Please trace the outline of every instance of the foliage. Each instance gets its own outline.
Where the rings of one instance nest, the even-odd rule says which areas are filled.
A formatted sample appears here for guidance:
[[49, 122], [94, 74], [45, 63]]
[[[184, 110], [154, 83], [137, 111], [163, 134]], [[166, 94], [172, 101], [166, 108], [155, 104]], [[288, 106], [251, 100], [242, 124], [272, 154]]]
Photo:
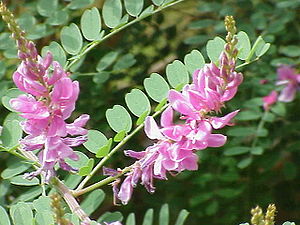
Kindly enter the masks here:
[[[18, 18], [18, 22], [25, 31], [28, 39], [36, 40], [43, 56], [48, 50], [53, 53], [54, 58], [73, 73], [72, 77], [81, 82], [81, 95], [74, 117], [83, 112], [89, 113], [93, 119], [89, 123], [88, 141], [78, 149], [79, 162], [67, 161], [80, 170], [76, 175], [60, 172], [59, 176], [69, 188], [75, 189], [83, 176], [88, 177], [100, 160], [108, 160], [130, 137], [134, 139], [127, 144], [127, 149], [144, 149], [146, 145], [143, 134], [134, 135], [140, 130], [147, 115], [158, 115], [166, 106], [167, 94], [171, 87], [179, 90], [188, 82], [194, 70], [203, 66], [205, 62], [217, 61], [225, 43], [224, 38], [223, 17], [229, 13], [235, 16], [238, 28], [239, 67], [244, 72], [245, 80], [236, 98], [228, 105], [226, 110], [241, 109], [236, 119], [236, 126], [227, 129], [228, 143], [217, 151], [209, 149], [199, 153], [201, 160], [199, 172], [188, 172], [169, 179], [168, 183], [157, 182], [157, 194], [149, 196], [139, 189], [129, 205], [118, 209], [111, 205], [111, 197], [105, 198], [104, 191], [110, 193], [106, 188], [95, 190], [84, 197], [80, 204], [84, 211], [100, 222], [122, 220], [128, 225], [139, 224], [148, 225], [153, 224], [153, 208], [157, 209], [166, 201], [172, 209], [170, 218], [168, 205], [163, 205], [158, 216], [158, 224], [183, 224], [188, 214], [186, 210], [181, 210], [177, 218], [172, 216], [182, 208], [186, 208], [190, 213], [187, 224], [234, 224], [248, 220], [248, 209], [257, 204], [264, 206], [274, 201], [278, 207], [278, 222], [282, 223], [288, 219], [299, 223], [299, 204], [297, 200], [299, 162], [298, 133], [297, 103], [299, 99], [287, 104], [279, 102], [269, 111], [263, 111], [261, 97], [267, 95], [274, 87], [276, 67], [281, 64], [291, 64], [299, 68], [299, 47], [296, 42], [299, 38], [298, 13], [300, 4], [297, 0], [283, 1], [187, 1], [164, 10], [172, 1], [154, 0], [150, 1], [118, 0], [95, 1], [91, 0], [55, 1], [40, 0], [36, 1], [22, 1], [21, 5], [13, 2], [8, 4]], [[0, 20], [0, 95], [2, 99], [1, 112], [3, 128], [1, 134], [1, 166], [0, 203], [1, 224], [10, 224], [6, 210], [9, 206], [9, 214], [15, 224], [54, 224], [54, 214], [49, 212], [50, 198], [42, 195], [52, 193], [52, 187], [45, 186], [37, 177], [30, 181], [22, 178], [23, 172], [32, 170], [33, 162], [18, 158], [18, 140], [22, 137], [21, 118], [14, 112], [10, 112], [9, 100], [21, 94], [13, 87], [11, 76], [18, 64], [15, 44]], [[108, 165], [121, 168], [129, 164], [118, 153]], [[79, 224], [78, 219], [67, 210], [65, 217], [75, 224]], [[260, 79], [268, 79], [269, 83], [259, 87]], [[244, 71], [244, 66], [263, 57]], [[99, 176], [91, 178], [92, 182], [99, 180]], [[127, 215], [125, 220], [122, 214]]]

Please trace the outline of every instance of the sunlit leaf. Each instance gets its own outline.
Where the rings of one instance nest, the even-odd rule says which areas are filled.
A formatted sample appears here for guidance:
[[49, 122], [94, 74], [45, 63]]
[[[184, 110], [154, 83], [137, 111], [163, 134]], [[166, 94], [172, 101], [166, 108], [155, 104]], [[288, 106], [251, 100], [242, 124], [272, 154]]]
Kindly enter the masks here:
[[189, 75], [187, 70], [183, 63], [178, 60], [175, 60], [175, 61], [167, 66], [166, 70], [167, 78], [171, 86], [175, 88], [177, 85], [182, 84], [187, 84], [189, 81]]
[[61, 39], [62, 45], [67, 52], [72, 55], [76, 55], [81, 50], [83, 42], [82, 37], [82, 36], [78, 27], [76, 24], [73, 23], [68, 26], [66, 26], [62, 28], [60, 37]]

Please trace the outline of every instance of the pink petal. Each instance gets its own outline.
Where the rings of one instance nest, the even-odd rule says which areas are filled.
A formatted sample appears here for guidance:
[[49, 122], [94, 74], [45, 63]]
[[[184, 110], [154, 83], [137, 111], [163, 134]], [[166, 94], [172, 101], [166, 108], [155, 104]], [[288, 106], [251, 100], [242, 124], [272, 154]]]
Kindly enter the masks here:
[[236, 116], [236, 115], [239, 111], [240, 110], [235, 110], [237, 111], [234, 111], [230, 113], [223, 117], [212, 117], [210, 118], [210, 122], [211, 124], [214, 129], [220, 129], [227, 125], [232, 125], [229, 123], [232, 118]]
[[220, 147], [224, 145], [226, 143], [227, 137], [223, 135], [219, 134], [211, 134], [208, 139], [208, 147]]
[[144, 130], [147, 136], [151, 139], [153, 139], [164, 140], [165, 138], [160, 131], [159, 126], [158, 128], [157, 124], [153, 118], [154, 117], [148, 116], [145, 120], [145, 125]]
[[165, 110], [164, 110], [161, 116], [161, 126], [164, 127], [172, 126], [173, 122], [173, 111], [171, 107], [169, 107]]

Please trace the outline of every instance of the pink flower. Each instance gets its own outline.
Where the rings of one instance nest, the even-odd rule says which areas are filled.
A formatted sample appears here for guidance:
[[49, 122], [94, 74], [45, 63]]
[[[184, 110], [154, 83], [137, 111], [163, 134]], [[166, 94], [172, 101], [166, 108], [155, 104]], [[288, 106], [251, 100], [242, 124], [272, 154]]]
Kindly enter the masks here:
[[300, 74], [297, 74], [295, 70], [291, 67], [286, 65], [283, 65], [277, 69], [278, 79], [277, 85], [285, 85], [284, 89], [283, 89], [279, 95], [278, 100], [278, 101], [287, 102], [292, 102], [295, 97], [296, 92], [299, 87], [300, 79]]
[[276, 91], [272, 91], [270, 94], [264, 97], [263, 98], [263, 107], [265, 111], [269, 110], [271, 105], [272, 105], [277, 102], [278, 95]]
[[[77, 81], [73, 81], [69, 78], [69, 74], [64, 71], [58, 62], [53, 61], [52, 54], [48, 52], [44, 58], [39, 56], [32, 41], [25, 44], [28, 47], [27, 52], [19, 52], [19, 56], [23, 61], [13, 76], [14, 81], [18, 88], [27, 94], [22, 95], [10, 101], [11, 107], [22, 114], [19, 115], [27, 119], [21, 123], [23, 130], [29, 135], [23, 138], [20, 142], [25, 150], [40, 150], [39, 155], [40, 162], [42, 166], [39, 170], [26, 176], [32, 177], [42, 173], [45, 177], [46, 183], [54, 174], [54, 165], [59, 164], [61, 169], [72, 171], [77, 171], [66, 163], [64, 159], [69, 158], [73, 160], [78, 160], [78, 156], [74, 152], [72, 148], [81, 144], [87, 140], [87, 130], [83, 128], [89, 119], [89, 115], [83, 115], [78, 118], [71, 124], [67, 124], [65, 120], [70, 117], [75, 108], [75, 104], [79, 94], [79, 85]], [[67, 135], [81, 135], [76, 137], [67, 137]], [[53, 67], [53, 71], [48, 68]]]

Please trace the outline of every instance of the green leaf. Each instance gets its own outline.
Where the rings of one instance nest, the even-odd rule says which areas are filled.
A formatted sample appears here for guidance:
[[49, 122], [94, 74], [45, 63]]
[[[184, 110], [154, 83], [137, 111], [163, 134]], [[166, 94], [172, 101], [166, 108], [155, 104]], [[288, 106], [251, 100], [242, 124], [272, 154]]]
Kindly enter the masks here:
[[8, 179], [13, 177], [24, 172], [25, 171], [32, 165], [24, 163], [23, 163], [18, 160], [15, 160], [8, 164], [8, 167], [4, 170], [2, 171], [1, 176], [4, 179]]
[[93, 9], [86, 9], [81, 18], [81, 28], [83, 35], [87, 40], [91, 41], [96, 40], [99, 36], [99, 35], [101, 28], [101, 21], [100, 14], [97, 8], [95, 7], [91, 8]]
[[227, 148], [224, 152], [224, 155], [229, 156], [244, 154], [250, 152], [251, 148], [249, 147], [238, 146], [236, 147]]
[[159, 6], [163, 4], [165, 0], [152, 0], [153, 3], [157, 6]]
[[13, 210], [12, 211], [11, 217], [13, 218], [14, 224], [23, 225], [32, 225], [33, 223], [33, 214], [31, 209], [29, 205], [23, 202], [21, 202], [16, 205], [15, 204], [15, 209]]
[[115, 142], [119, 142], [123, 140], [126, 135], [126, 131], [122, 130], [124, 131], [121, 131], [115, 135], [114, 140]]
[[78, 216], [74, 214], [66, 213], [64, 217], [65, 218], [69, 220], [72, 224], [73, 225], [80, 225], [80, 222]]
[[10, 182], [15, 185], [28, 186], [32, 186], [39, 185], [39, 183], [40, 183], [38, 178], [34, 177], [34, 178], [30, 180], [23, 178], [23, 175], [20, 175], [10, 178]]
[[116, 59], [119, 53], [116, 51], [112, 51], [108, 53], [101, 58], [97, 65], [96, 69], [99, 73], [100, 72], [104, 70], [112, 64]]
[[110, 73], [105, 71], [101, 71], [103, 72], [100, 72], [97, 74], [93, 76], [93, 82], [97, 84], [102, 84], [108, 80], [109, 78]]
[[113, 70], [116, 71], [117, 71], [129, 68], [130, 67], [136, 63], [136, 59], [133, 57], [135, 56], [130, 53], [129, 53], [125, 55], [124, 55], [118, 59], [114, 66], [113, 65]]
[[96, 154], [97, 159], [98, 158], [105, 157], [109, 152], [111, 148], [112, 142], [113, 141], [112, 138], [110, 138], [105, 146], [101, 147]]
[[143, 11], [140, 15], [139, 17], [142, 17], [150, 15], [154, 12], [154, 7], [155, 6], [151, 5], [149, 6], [145, 9]]
[[159, 102], [160, 102], [167, 97], [168, 93], [168, 92], [170, 89], [168, 84], [162, 76], [156, 73], [152, 73], [148, 79], [147, 77], [144, 81], [144, 86], [147, 93], [154, 101]]
[[108, 109], [106, 112], [106, 118], [108, 122], [110, 127], [117, 133], [123, 130], [124, 130], [127, 132], [129, 132], [131, 130], [132, 126], [132, 121], [130, 116], [126, 109], [123, 106], [119, 105], [115, 105], [112, 109]]
[[105, 221], [105, 222], [110, 223], [117, 221], [121, 221], [123, 220], [123, 216], [122, 213], [121, 213], [117, 211], [118, 212], [106, 212], [98, 218], [97, 222], [101, 223]]
[[120, 0], [106, 0], [104, 3], [102, 11], [104, 22], [109, 28], [113, 28], [120, 24], [122, 16], [122, 5]]
[[66, 162], [72, 167], [78, 169], [84, 166], [88, 163], [89, 158], [83, 153], [78, 151], [75, 151], [75, 153], [79, 156], [79, 160], [75, 161], [68, 158], [65, 159]]
[[196, 71], [194, 70], [200, 69], [204, 66], [205, 62], [204, 58], [201, 53], [197, 50], [193, 50], [192, 52], [186, 55], [184, 59], [184, 63], [191, 75]]
[[70, 4], [69, 3], [68, 8], [72, 9], [73, 10], [74, 10], [86, 7], [94, 2], [94, 0], [72, 0]]
[[219, 207], [219, 205], [218, 201], [215, 200], [211, 202], [206, 206], [205, 211], [205, 213], [209, 216], [210, 216], [214, 215], [217, 211]]
[[9, 217], [5, 209], [1, 206], [0, 207], [0, 216], [1, 220], [0, 221], [0, 225], [11, 225]]
[[126, 11], [127, 11], [129, 15], [136, 17], [140, 14], [143, 8], [144, 2], [144, 0], [125, 0], [125, 5]]
[[218, 37], [216, 37], [212, 40], [209, 40], [206, 47], [207, 54], [211, 62], [217, 62], [219, 59], [221, 53], [224, 49], [225, 42], [222, 38]]
[[19, 144], [19, 141], [22, 137], [23, 132], [19, 121], [17, 120], [10, 120], [4, 122], [3, 127], [0, 138], [2, 142], [2, 145], [7, 148], [11, 148]]
[[262, 147], [253, 147], [254, 148], [251, 148], [250, 152], [252, 153], [250, 154], [257, 155], [262, 155], [264, 150]]
[[54, 60], [60, 63], [61, 66], [64, 66], [66, 63], [66, 56], [65, 52], [59, 43], [52, 41], [49, 46], [47, 46], [43, 47], [42, 52], [42, 56], [45, 56], [48, 50], [49, 51], [52, 53], [53, 57]]
[[148, 116], [150, 112], [149, 111], [145, 111], [138, 119], [136, 122], [137, 127], [138, 126], [144, 122], [146, 117]]
[[66, 24], [68, 22], [69, 16], [68, 12], [65, 10], [56, 10], [55, 12], [51, 14], [51, 16], [47, 18], [46, 23], [50, 25], [55, 26]]
[[41, 195], [42, 191], [43, 191], [42, 187], [38, 186], [31, 188], [27, 191], [23, 193], [17, 198], [13, 201], [15, 202], [22, 201], [28, 201], [33, 199], [40, 195]]
[[37, 225], [54, 225], [55, 223], [54, 219], [54, 215], [51, 211], [50, 209], [50, 211], [38, 212], [37, 212], [35, 216], [36, 224]]
[[138, 117], [142, 115], [145, 111], [150, 112], [151, 108], [150, 102], [149, 101], [147, 97], [141, 90], [137, 89], [134, 89], [130, 91], [132, 92], [126, 94], [125, 97], [125, 101], [127, 105], [127, 106], [134, 115]]
[[63, 47], [69, 54], [74, 55], [78, 54], [80, 52], [83, 43], [82, 36], [78, 27], [76, 24], [73, 23], [68, 26], [66, 26], [62, 28], [60, 36], [62, 45]]
[[86, 176], [92, 171], [94, 164], [94, 159], [89, 159], [87, 165], [80, 168], [78, 174], [81, 176]]
[[56, 11], [58, 3], [58, 0], [54, 0], [48, 1], [50, 0], [39, 0], [37, 5], [37, 9], [38, 13], [42, 16], [47, 17], [51, 16], [52, 13]]
[[143, 224], [141, 225], [152, 225], [153, 223], [153, 218], [154, 210], [152, 209], [148, 209], [145, 214], [143, 221]]
[[239, 137], [250, 136], [255, 134], [256, 132], [256, 128], [254, 127], [234, 127], [230, 128], [227, 132], [227, 135], [232, 136]]
[[135, 225], [136, 223], [135, 218], [135, 214], [134, 213], [130, 213], [127, 218], [126, 223], [126, 225]]
[[279, 51], [280, 53], [285, 55], [289, 57], [299, 57], [300, 55], [300, 47], [296, 45], [289, 45], [287, 46], [281, 46], [279, 49]]
[[216, 192], [217, 195], [224, 198], [231, 198], [236, 197], [242, 193], [242, 190], [241, 189], [231, 188], [221, 188], [223, 189], [218, 189]]
[[274, 106], [271, 107], [271, 111], [276, 114], [280, 116], [285, 116], [286, 112], [286, 108], [284, 103], [281, 102], [277, 102]]
[[248, 36], [246, 32], [242, 31], [240, 31], [237, 35], [238, 42], [236, 46], [239, 51], [238, 54], [238, 58], [242, 60], [243, 60], [247, 59], [251, 50], [251, 44]]
[[184, 209], [182, 210], [181, 210], [177, 218], [175, 225], [183, 225], [185, 221], [189, 214], [190, 213], [186, 210]]
[[293, 222], [291, 222], [287, 221], [282, 224], [283, 225], [297, 225]]
[[241, 121], [243, 121], [256, 120], [261, 118], [262, 117], [262, 113], [260, 112], [248, 110], [248, 111], [239, 112], [237, 116], [234, 118]]
[[167, 66], [166, 71], [167, 78], [171, 86], [174, 87], [174, 88], [180, 84], [187, 84], [189, 81], [189, 75], [187, 70], [183, 63], [178, 60], [175, 60], [175, 61]]
[[98, 189], [93, 191], [83, 200], [84, 201], [80, 204], [81, 206], [81, 207], [84, 211], [85, 212], [89, 215], [90, 215], [100, 206], [103, 201], [105, 197], [105, 193], [100, 189]]
[[255, 47], [255, 53], [257, 57], [260, 57], [266, 53], [270, 47], [270, 43], [265, 43], [265, 42], [260, 36], [257, 40], [257, 43]]
[[11, 99], [16, 98], [20, 95], [25, 93], [20, 91], [20, 90], [16, 88], [12, 88], [8, 90], [7, 91], [4, 95], [1, 100], [2, 100], [2, 103], [4, 107], [13, 112], [17, 112], [10, 106], [9, 102]]
[[169, 208], [168, 204], [164, 204], [161, 208], [159, 214], [159, 225], [168, 225], [169, 223]]
[[33, 205], [34, 209], [38, 212], [51, 211], [52, 209], [51, 205], [51, 201], [50, 197], [46, 196], [40, 196], [39, 198], [33, 201]]
[[64, 180], [64, 182], [67, 187], [71, 189], [75, 189], [80, 182], [82, 178], [80, 175], [74, 174], [69, 174]]
[[[25, 13], [21, 15], [17, 20], [18, 25], [27, 33], [29, 33], [33, 31], [34, 31], [35, 27], [36, 21], [35, 17], [29, 14], [29, 13]], [[53, 2], [55, 2], [54, 0]]]
[[43, 190], [42, 187], [38, 186], [31, 188], [27, 191], [23, 193], [17, 198], [13, 201], [15, 202], [24, 201], [29, 201], [33, 199], [42, 194]]
[[99, 149], [107, 143], [107, 139], [105, 135], [99, 131], [97, 130], [89, 130], [88, 133], [88, 141], [83, 144], [85, 148], [87, 148], [90, 152], [95, 153], [97, 153]]
[[247, 167], [251, 164], [253, 160], [251, 156], [246, 158], [245, 158], [238, 163], [237, 166], [238, 168], [243, 169]]

